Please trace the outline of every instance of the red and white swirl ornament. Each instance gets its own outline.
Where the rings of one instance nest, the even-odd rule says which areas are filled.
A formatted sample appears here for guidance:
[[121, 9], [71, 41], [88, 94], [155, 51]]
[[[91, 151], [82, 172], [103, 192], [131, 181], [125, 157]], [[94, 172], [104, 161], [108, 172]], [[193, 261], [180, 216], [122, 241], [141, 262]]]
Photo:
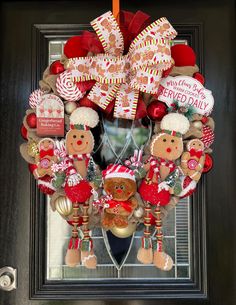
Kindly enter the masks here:
[[208, 126], [203, 126], [202, 130], [203, 134], [202, 138], [201, 139], [201, 140], [204, 144], [205, 148], [208, 148], [213, 144], [214, 140], [214, 133], [212, 129]]
[[59, 95], [66, 100], [72, 102], [77, 101], [83, 97], [86, 92], [82, 93], [76, 85], [71, 79], [71, 72], [67, 70], [66, 70], [58, 76], [56, 84], [56, 88]]
[[40, 89], [38, 89], [34, 91], [30, 94], [29, 99], [29, 104], [32, 109], [35, 109], [40, 102], [41, 98], [43, 94], [43, 91]]

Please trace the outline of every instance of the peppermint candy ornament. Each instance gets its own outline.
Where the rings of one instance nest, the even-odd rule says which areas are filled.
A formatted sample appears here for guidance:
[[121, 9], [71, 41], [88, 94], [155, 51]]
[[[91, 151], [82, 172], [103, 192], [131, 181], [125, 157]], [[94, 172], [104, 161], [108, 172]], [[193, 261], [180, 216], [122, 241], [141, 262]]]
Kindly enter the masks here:
[[30, 94], [29, 99], [29, 104], [32, 109], [35, 109], [40, 102], [41, 98], [43, 94], [43, 91], [40, 89], [38, 89], [34, 91]]
[[71, 80], [71, 72], [67, 70], [66, 70], [58, 76], [56, 83], [56, 88], [59, 95], [66, 100], [72, 102], [77, 101], [83, 97], [85, 93], [86, 92], [83, 93], [79, 90], [75, 83]]
[[203, 126], [202, 131], [203, 135], [201, 139], [201, 140], [204, 144], [205, 148], [208, 148], [213, 144], [214, 140], [214, 133], [212, 129], [208, 126]]

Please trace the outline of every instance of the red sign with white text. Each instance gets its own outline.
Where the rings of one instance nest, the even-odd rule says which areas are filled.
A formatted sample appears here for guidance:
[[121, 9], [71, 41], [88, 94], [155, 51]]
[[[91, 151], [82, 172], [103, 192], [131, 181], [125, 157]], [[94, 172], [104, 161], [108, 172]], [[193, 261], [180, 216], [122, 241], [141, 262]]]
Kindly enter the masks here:
[[37, 116], [37, 135], [42, 136], [56, 136], [63, 137], [64, 135], [64, 105], [63, 103], [59, 97], [53, 94], [45, 94], [47, 95], [43, 95], [40, 102], [37, 106], [36, 112]]

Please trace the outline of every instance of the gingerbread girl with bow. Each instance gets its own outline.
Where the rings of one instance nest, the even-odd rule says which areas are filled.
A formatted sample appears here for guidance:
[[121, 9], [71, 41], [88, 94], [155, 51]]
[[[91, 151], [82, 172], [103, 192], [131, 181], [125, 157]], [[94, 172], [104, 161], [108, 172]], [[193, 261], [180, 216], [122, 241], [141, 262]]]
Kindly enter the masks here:
[[185, 176], [188, 176], [193, 180], [197, 182], [200, 178], [203, 170], [205, 160], [204, 147], [204, 143], [199, 139], [191, 139], [186, 145], [187, 151], [182, 154], [181, 159], [181, 167], [182, 171]]

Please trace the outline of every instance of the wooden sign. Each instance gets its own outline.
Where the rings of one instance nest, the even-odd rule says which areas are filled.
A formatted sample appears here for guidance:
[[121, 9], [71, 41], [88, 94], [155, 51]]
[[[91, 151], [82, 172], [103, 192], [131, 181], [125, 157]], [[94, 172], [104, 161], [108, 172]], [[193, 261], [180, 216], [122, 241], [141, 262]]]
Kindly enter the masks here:
[[41, 99], [38, 105], [37, 106], [36, 112], [37, 118], [37, 135], [42, 136], [56, 136], [63, 137], [64, 135], [64, 105], [60, 98], [57, 96], [53, 94], [45, 94], [47, 95], [42, 95]]
[[178, 101], [179, 106], [192, 106], [198, 114], [206, 115], [206, 116], [210, 114], [213, 108], [214, 103], [214, 99], [210, 90], [205, 89], [203, 85], [197, 80], [191, 77], [187, 76], [179, 76], [173, 77], [169, 76], [162, 79], [160, 83], [158, 94], [158, 100], [165, 102], [170, 108], [174, 101]]

